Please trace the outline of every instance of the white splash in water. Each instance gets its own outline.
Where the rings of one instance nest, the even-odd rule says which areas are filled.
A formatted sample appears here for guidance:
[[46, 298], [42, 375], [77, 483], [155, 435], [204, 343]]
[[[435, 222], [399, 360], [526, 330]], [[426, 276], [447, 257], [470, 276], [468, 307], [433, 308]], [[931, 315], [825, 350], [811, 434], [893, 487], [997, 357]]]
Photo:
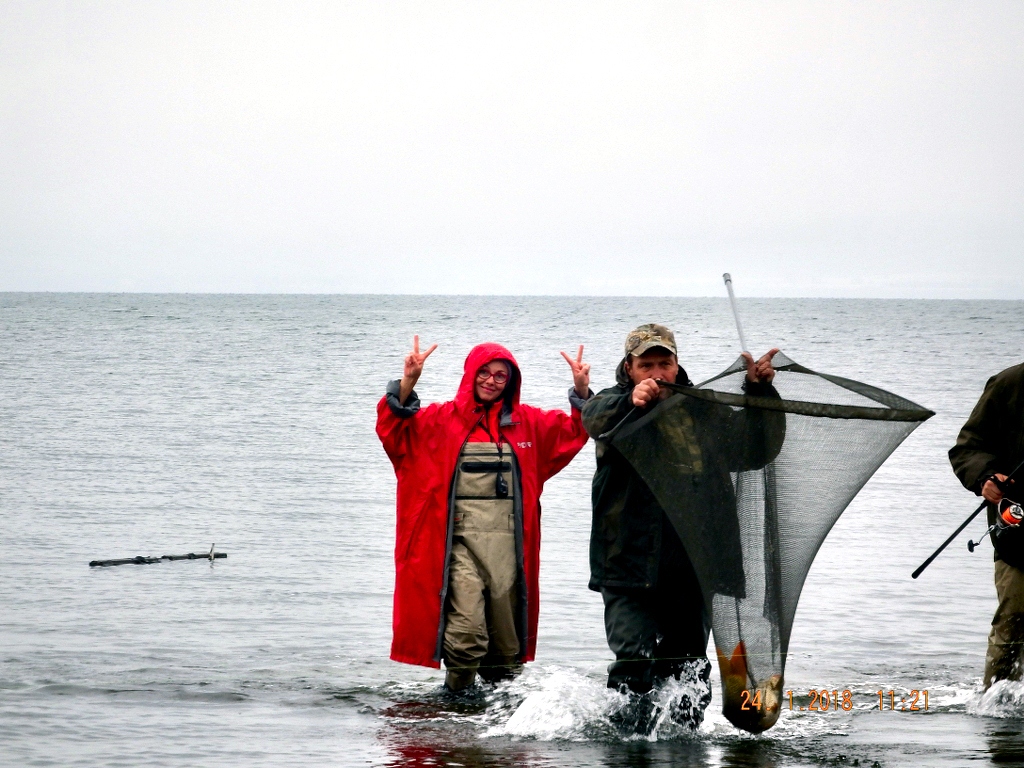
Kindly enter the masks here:
[[989, 690], [978, 694], [967, 704], [967, 712], [974, 715], [1004, 718], [1024, 718], [1024, 682], [1019, 681], [1001, 680], [992, 685]]
[[[496, 688], [484, 720], [489, 725], [482, 737], [507, 736], [545, 741], [558, 740], [581, 741], [594, 739], [655, 740], [691, 735], [697, 730], [693, 725], [692, 703], [706, 701], [709, 685], [697, 679], [670, 679], [650, 693], [654, 721], [648, 733], [621, 733], [614, 720], [631, 706], [635, 706], [637, 697], [608, 689], [603, 678], [598, 679], [569, 668], [535, 666], [517, 680]], [[506, 714], [516, 701], [518, 705], [506, 719]]]
[[[929, 710], [967, 711], [969, 714], [971, 705], [981, 698], [980, 684], [980, 677], [975, 684], [963, 684], [959, 683], [943, 684], [933, 684], [929, 686]], [[875, 708], [877, 702], [872, 702], [871, 709]]]
[[505, 695], [525, 695], [520, 704], [506, 721], [488, 728], [483, 737], [502, 736], [526, 737], [544, 741], [558, 739], [583, 741], [594, 724], [602, 721], [612, 702], [623, 696], [604, 687], [603, 682], [586, 676], [574, 670], [557, 667], [534, 668], [519, 679], [503, 687]]

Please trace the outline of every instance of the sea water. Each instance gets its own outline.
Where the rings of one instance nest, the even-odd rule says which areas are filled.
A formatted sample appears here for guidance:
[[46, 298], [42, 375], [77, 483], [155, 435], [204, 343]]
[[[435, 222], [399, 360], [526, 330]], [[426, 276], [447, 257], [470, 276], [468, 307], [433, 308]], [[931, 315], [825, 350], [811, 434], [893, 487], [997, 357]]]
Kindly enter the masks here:
[[[437, 347], [417, 388], [424, 402], [453, 397], [469, 347], [493, 339], [511, 348], [523, 369], [523, 401], [546, 408], [566, 408], [571, 371], [558, 353], [584, 345], [595, 391], [611, 384], [626, 332], [641, 322], [661, 322], [676, 330], [682, 364], [697, 382], [734, 361], [739, 348], [725, 299], [667, 298], [0, 294], [0, 765], [176, 766], [211, 765], [627, 766], [974, 765], [1024, 759], [1024, 686], [1010, 683], [980, 694], [986, 635], [995, 604], [990, 544], [969, 555], [965, 542], [985, 528], [980, 518], [915, 582], [909, 574], [977, 504], [951, 473], [946, 454], [989, 376], [1024, 359], [1024, 302], [742, 299], [743, 324], [756, 353], [777, 345], [803, 365], [889, 389], [937, 412], [892, 455], [840, 518], [810, 570], [796, 617], [786, 672], [787, 697], [779, 724], [757, 738], [733, 729], [721, 715], [717, 676], [706, 720], [696, 734], [662, 722], [649, 737], [622, 738], [608, 720], [621, 696], [603, 685], [610, 654], [603, 638], [601, 597], [587, 588], [593, 444], [545, 486], [538, 658], [519, 679], [454, 702], [440, 693], [441, 672], [389, 662], [395, 477], [374, 433], [375, 408], [387, 380], [398, 377], [413, 335]], [[228, 558], [90, 569], [90, 559], [207, 552], [212, 544]], [[851, 691], [851, 710], [808, 711], [813, 691]], [[927, 689], [928, 711], [901, 711], [901, 700]]]

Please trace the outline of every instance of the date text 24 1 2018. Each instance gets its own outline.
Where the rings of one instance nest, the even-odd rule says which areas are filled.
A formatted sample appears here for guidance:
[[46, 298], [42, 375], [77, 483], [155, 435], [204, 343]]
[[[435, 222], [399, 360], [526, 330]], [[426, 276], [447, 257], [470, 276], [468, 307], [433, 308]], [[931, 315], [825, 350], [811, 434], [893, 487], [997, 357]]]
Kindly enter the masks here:
[[[854, 707], [852, 692], [848, 689], [830, 691], [826, 689], [817, 690], [811, 689], [808, 694], [810, 700], [807, 705], [794, 705], [794, 695], [792, 690], [786, 692], [790, 710], [816, 712], [841, 711], [851, 711]], [[927, 711], [929, 707], [927, 690], [909, 690], [907, 695], [898, 697], [894, 690], [876, 692], [879, 711]], [[741, 693], [741, 709], [746, 711], [763, 709], [760, 690], [750, 691], [744, 689]]]

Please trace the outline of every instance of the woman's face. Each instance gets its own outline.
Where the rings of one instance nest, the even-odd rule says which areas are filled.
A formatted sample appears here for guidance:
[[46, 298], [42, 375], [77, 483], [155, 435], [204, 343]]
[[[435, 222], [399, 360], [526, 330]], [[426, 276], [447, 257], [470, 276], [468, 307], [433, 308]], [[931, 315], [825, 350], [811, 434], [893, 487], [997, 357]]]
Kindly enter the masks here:
[[494, 402], [500, 398], [507, 384], [510, 374], [509, 367], [504, 361], [493, 361], [477, 370], [475, 385], [475, 394], [478, 401], [485, 403]]

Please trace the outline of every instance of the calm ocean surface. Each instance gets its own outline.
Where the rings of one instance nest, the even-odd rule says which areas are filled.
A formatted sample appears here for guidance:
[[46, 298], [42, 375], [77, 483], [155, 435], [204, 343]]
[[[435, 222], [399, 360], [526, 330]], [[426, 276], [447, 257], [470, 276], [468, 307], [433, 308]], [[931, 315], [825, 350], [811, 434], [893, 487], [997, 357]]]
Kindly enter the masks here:
[[[663, 322], [676, 330], [682, 361], [695, 382], [715, 374], [735, 359], [738, 347], [726, 299], [0, 294], [0, 765], [174, 766], [225, 765], [617, 766], [978, 765], [1024, 761], [1024, 686], [1011, 685], [983, 699], [978, 693], [988, 624], [995, 606], [990, 545], [970, 555], [965, 543], [985, 528], [979, 519], [915, 582], [909, 574], [977, 504], [952, 475], [945, 454], [990, 375], [1024, 359], [1024, 302], [741, 300], [744, 324], [756, 352], [776, 344], [803, 365], [887, 388], [937, 412], [896, 451], [839, 519], [809, 574], [796, 618], [785, 683], [802, 705], [810, 688], [853, 690], [853, 712], [784, 712], [778, 726], [758, 738], [737, 732], [721, 717], [717, 673], [707, 721], [693, 737], [659, 731], [654, 741], [622, 741], [608, 728], [604, 670], [611, 657], [603, 637], [600, 596], [586, 589], [593, 445], [545, 487], [539, 656], [520, 679], [457, 706], [439, 696], [441, 672], [389, 662], [394, 475], [374, 433], [375, 405], [387, 380], [398, 376], [413, 334], [438, 345], [417, 388], [425, 402], [453, 396], [465, 354], [475, 342], [498, 340], [514, 350], [524, 373], [523, 400], [546, 408], [566, 408], [569, 368], [557, 353], [584, 343], [596, 390], [611, 384], [625, 333], [640, 322]], [[90, 559], [207, 551], [212, 542], [228, 559], [89, 569]], [[929, 690], [929, 712], [878, 712], [877, 690]]]

